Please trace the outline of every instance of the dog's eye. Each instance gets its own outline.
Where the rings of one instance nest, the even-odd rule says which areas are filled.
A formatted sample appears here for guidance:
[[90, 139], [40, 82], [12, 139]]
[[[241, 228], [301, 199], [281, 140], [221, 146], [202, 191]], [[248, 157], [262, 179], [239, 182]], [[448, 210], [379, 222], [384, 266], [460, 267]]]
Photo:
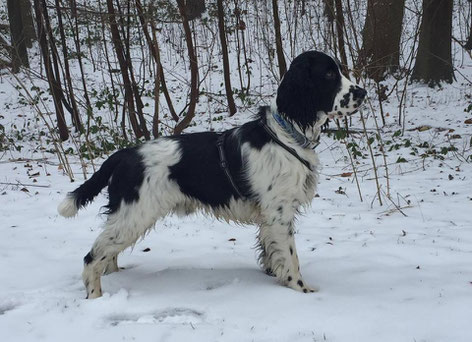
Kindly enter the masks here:
[[325, 78], [331, 80], [335, 78], [335, 72], [333, 71], [329, 71], [325, 74]]

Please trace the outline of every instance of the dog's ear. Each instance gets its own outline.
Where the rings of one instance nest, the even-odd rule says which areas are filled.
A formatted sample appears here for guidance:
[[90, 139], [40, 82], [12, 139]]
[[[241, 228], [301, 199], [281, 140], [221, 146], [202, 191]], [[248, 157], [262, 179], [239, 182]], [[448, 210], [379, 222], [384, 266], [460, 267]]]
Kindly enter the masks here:
[[290, 120], [298, 124], [303, 130], [314, 124], [317, 119], [317, 113], [319, 109], [317, 92], [314, 88], [314, 83], [311, 77], [309, 67], [304, 63], [299, 63], [294, 65], [292, 64], [284, 76], [281, 83], [278, 88], [276, 102], [279, 113], [283, 113]]

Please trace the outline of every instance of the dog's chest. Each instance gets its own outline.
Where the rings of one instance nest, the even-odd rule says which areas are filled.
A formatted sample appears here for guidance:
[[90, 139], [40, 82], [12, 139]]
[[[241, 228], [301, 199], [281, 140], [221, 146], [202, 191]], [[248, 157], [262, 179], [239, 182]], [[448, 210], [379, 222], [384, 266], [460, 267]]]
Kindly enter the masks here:
[[317, 182], [317, 177], [318, 159], [314, 153], [308, 154], [306, 157], [312, 165], [314, 171], [309, 169], [297, 159], [280, 147], [274, 144], [265, 145], [261, 150], [246, 150], [247, 153], [245, 169], [247, 178], [251, 185], [251, 187], [261, 199], [268, 201], [275, 202], [286, 201], [297, 202], [302, 205], [310, 203], [313, 198]]

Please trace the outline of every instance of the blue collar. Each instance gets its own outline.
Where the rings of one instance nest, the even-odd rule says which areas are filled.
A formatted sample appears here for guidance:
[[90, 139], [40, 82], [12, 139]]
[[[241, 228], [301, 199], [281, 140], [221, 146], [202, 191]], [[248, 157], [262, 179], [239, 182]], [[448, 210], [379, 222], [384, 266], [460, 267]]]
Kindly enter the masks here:
[[315, 149], [319, 144], [319, 136], [317, 141], [313, 141], [309, 140], [306, 136], [302, 134], [297, 130], [295, 128], [291, 123], [287, 121], [277, 112], [273, 110], [272, 115], [275, 120], [283, 130], [291, 136], [302, 148], [315, 150]]

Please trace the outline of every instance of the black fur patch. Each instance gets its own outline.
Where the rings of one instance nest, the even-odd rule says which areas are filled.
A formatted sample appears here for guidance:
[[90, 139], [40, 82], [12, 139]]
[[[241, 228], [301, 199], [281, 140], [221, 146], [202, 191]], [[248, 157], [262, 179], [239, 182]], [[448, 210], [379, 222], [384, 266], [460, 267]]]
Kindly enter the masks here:
[[[181, 191], [188, 196], [197, 199], [203, 203], [214, 207], [227, 205], [232, 196], [239, 198], [228, 179], [221, 166], [216, 142], [219, 134], [212, 132], [203, 132], [169, 137], [178, 142], [182, 154], [181, 159], [178, 163], [170, 167], [170, 174], [169, 178], [177, 182]], [[241, 172], [241, 160], [238, 146], [234, 143], [231, 135], [229, 134], [226, 139], [224, 147], [225, 154], [231, 174], [238, 187], [244, 193], [247, 188], [240, 176]]]
[[89, 264], [93, 261], [93, 257], [90, 251], [84, 258], [84, 262], [85, 264]]
[[115, 167], [108, 187], [109, 201], [108, 205], [106, 206], [108, 215], [109, 214], [116, 212], [119, 208], [121, 202], [130, 203], [139, 200], [139, 191], [144, 179], [144, 173], [145, 167], [143, 162], [143, 158], [138, 151], [139, 147], [138, 147], [121, 150], [114, 154], [119, 157], [119, 161]]

